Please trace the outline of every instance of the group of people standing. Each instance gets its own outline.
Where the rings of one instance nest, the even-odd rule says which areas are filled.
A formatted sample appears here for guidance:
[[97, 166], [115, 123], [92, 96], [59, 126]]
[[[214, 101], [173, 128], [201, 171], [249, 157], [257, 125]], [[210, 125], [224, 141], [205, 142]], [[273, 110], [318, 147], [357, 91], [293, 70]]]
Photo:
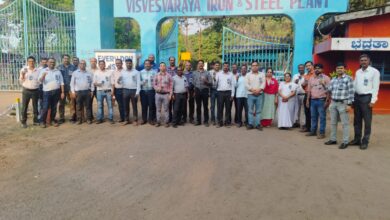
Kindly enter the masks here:
[[[298, 66], [298, 74], [293, 76], [289, 73], [284, 73], [284, 80], [280, 82], [274, 78], [273, 68], [267, 68], [261, 71], [259, 62], [254, 61], [249, 66], [215, 62], [208, 72], [202, 59], [197, 62], [196, 70], [192, 70], [191, 62], [182, 63], [177, 67], [175, 57], [170, 57], [168, 65], [163, 62], [157, 65], [153, 54], [140, 65], [135, 67], [131, 59], [115, 61], [115, 70], [106, 69], [105, 60], [90, 59], [89, 69], [86, 62], [75, 57], [71, 65], [69, 55], [63, 55], [62, 64], [57, 67], [55, 58], [41, 60], [39, 67], [35, 67], [35, 57], [27, 58], [27, 66], [20, 71], [20, 81], [23, 87], [22, 127], [27, 127], [27, 108], [31, 99], [33, 103], [33, 122], [44, 128], [48, 122], [56, 126], [65, 122], [64, 111], [66, 100], [70, 103], [71, 122], [81, 124], [85, 121], [90, 125], [95, 118], [92, 109], [93, 99], [97, 98], [97, 124], [104, 123], [104, 100], [107, 105], [109, 122], [114, 125], [113, 106], [117, 103], [120, 117], [118, 123], [141, 125], [148, 123], [155, 126], [176, 127], [189, 122], [197, 126], [203, 124], [207, 127], [212, 124], [218, 128], [224, 126], [229, 127], [234, 124], [238, 127], [246, 126], [247, 130], [256, 129], [261, 131], [265, 127], [270, 127], [277, 115], [277, 125], [280, 129], [287, 130], [293, 127], [302, 127], [302, 132], [308, 132], [306, 136], [316, 136], [320, 139], [325, 138], [326, 112], [328, 107], [331, 114], [331, 138], [325, 144], [329, 145], [337, 144], [336, 134], [338, 118], [341, 119], [343, 127], [343, 141], [339, 148], [344, 149], [350, 144], [359, 145], [362, 150], [367, 148], [371, 131], [372, 108], [377, 100], [379, 85], [379, 72], [370, 65], [370, 58], [366, 54], [360, 57], [361, 69], [356, 72], [355, 80], [348, 76], [344, 64], [338, 64], [336, 69], [338, 76], [331, 79], [323, 71], [323, 66], [310, 61]], [[355, 115], [354, 125], [355, 129], [355, 139], [349, 143], [349, 107], [353, 107]], [[142, 119], [138, 119], [138, 99], [141, 99]], [[56, 121], [56, 111], [59, 102], [60, 119]], [[365, 132], [362, 139], [362, 120], [365, 125]], [[232, 106], [236, 108], [232, 116]]]

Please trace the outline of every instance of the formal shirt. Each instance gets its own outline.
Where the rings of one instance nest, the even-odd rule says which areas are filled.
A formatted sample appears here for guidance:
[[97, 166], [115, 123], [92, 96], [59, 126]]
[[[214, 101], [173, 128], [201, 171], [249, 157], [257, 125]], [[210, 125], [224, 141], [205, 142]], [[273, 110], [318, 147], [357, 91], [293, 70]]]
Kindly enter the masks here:
[[141, 88], [143, 90], [153, 90], [153, 80], [154, 78], [157, 73], [157, 71], [153, 69], [149, 70], [143, 69], [140, 74], [141, 78], [142, 85]]
[[177, 67], [176, 66], [172, 67], [168, 66], [167, 69], [167, 73], [171, 75], [171, 77], [175, 76], [177, 73]]
[[224, 73], [226, 72], [223, 72], [216, 75], [216, 82], [217, 88], [216, 86], [217, 91], [231, 91], [231, 97], [234, 97], [235, 93], [235, 87], [236, 79], [234, 75], [230, 72]]
[[188, 84], [188, 89], [191, 90], [195, 89], [194, 88], [193, 79], [193, 75], [192, 71], [186, 71], [185, 70], [184, 75], [187, 79], [189, 86]]
[[371, 101], [372, 104], [375, 104], [378, 99], [378, 94], [380, 83], [380, 74], [378, 70], [370, 66], [365, 70], [361, 69], [359, 69], [356, 73], [354, 84], [355, 92], [360, 95], [369, 94], [373, 95], [372, 96]]
[[212, 78], [209, 72], [204, 70], [204, 71], [201, 72], [197, 70], [193, 72], [193, 81], [194, 87], [201, 90], [206, 89], [208, 89], [210, 86], [204, 82], [204, 79], [207, 79], [208, 83], [212, 83]]
[[247, 98], [248, 94], [247, 95], [246, 82], [246, 75], [244, 76], [240, 75], [238, 78], [236, 85], [236, 98]]
[[189, 85], [186, 77], [182, 75], [182, 76], [175, 75], [173, 78], [173, 93], [186, 93]]
[[[20, 70], [20, 75], [19, 79], [23, 87], [23, 88], [33, 90], [38, 89], [40, 85], [39, 76], [40, 70], [36, 68], [35, 68], [32, 70], [26, 67]], [[24, 78], [23, 77], [23, 73], [25, 73]]]
[[117, 89], [121, 89], [123, 88], [122, 81], [123, 81], [122, 78], [122, 74], [124, 70], [124, 69], [119, 70], [117, 69], [113, 71], [112, 74], [114, 86]]
[[92, 73], [78, 69], [74, 72], [73, 73], [70, 85], [71, 92], [74, 93], [78, 91], [83, 91], [87, 90], [94, 91], [93, 78]]
[[113, 74], [111, 70], [107, 70], [107, 69], [103, 71], [99, 69], [94, 75], [94, 81], [93, 79], [94, 84], [96, 84], [97, 91], [110, 90], [112, 89], [113, 81]]
[[353, 81], [351, 77], [345, 74], [344, 74], [340, 77], [336, 77], [331, 80], [330, 84], [328, 89], [331, 94], [331, 98], [334, 100], [341, 101], [341, 100], [346, 101], [349, 105], [353, 103], [354, 99], [354, 90]]
[[[330, 78], [324, 74], [318, 74], [320, 75], [315, 75], [309, 79], [307, 88], [308, 88], [307, 92], [311, 94], [310, 95], [311, 99], [315, 99], [326, 98], [327, 96], [328, 91], [328, 87], [330, 83]], [[322, 83], [323, 81], [323, 85]]]
[[[300, 73], [296, 74], [295, 74], [292, 79], [292, 82], [296, 83], [298, 85], [297, 94], [298, 95], [304, 95], [305, 93], [305, 91], [303, 87], [303, 84], [305, 80], [305, 74], [301, 75]], [[295, 82], [298, 80], [298, 83]]]
[[251, 72], [249, 73], [248, 74], [246, 78], [247, 80], [247, 86], [248, 94], [252, 94], [253, 93], [248, 90], [254, 89], [256, 90], [260, 89], [264, 90], [266, 84], [265, 83], [265, 74], [262, 72], [255, 73]]
[[172, 83], [173, 85], [172, 78], [170, 75], [171, 74], [165, 73], [164, 75], [160, 72], [155, 76], [153, 84], [154, 84], [154, 89], [159, 93], [171, 93], [172, 89]]
[[140, 72], [134, 69], [130, 70], [126, 70], [122, 71], [122, 84], [124, 89], [135, 89], [136, 91], [136, 95], [139, 95], [141, 88], [141, 77]]
[[[62, 74], [58, 69], [54, 69], [44, 68], [40, 73], [39, 78], [43, 85], [43, 91], [51, 91], [55, 90], [60, 89], [63, 84], [64, 86], [64, 82]], [[44, 78], [43, 80], [43, 76], [46, 72], [47, 73]]]
[[77, 70], [77, 68], [71, 64], [69, 64], [66, 68], [64, 64], [62, 64], [58, 66], [58, 70], [60, 71], [62, 75], [64, 80], [64, 84], [66, 88], [65, 89], [65, 90], [69, 89], [66, 87], [69, 87], [72, 75], [73, 72]]
[[221, 70], [217, 71], [213, 69], [214, 70], [210, 70], [209, 72], [212, 78], [212, 84], [211, 88], [213, 89], [217, 89], [217, 81], [216, 83], [217, 75], [218, 75], [224, 71]]

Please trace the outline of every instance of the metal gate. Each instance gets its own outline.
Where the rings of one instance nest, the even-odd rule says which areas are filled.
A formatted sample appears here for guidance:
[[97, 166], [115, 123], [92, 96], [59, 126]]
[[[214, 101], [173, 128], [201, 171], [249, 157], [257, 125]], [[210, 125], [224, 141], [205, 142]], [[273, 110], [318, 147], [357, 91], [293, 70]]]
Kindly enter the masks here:
[[19, 76], [19, 70], [25, 65], [27, 56], [34, 55], [38, 60], [43, 57], [55, 57], [59, 62], [62, 54], [76, 55], [75, 18], [75, 12], [63, 12], [50, 9], [43, 6], [32, 0], [15, 0], [0, 10], [0, 91], [14, 90], [21, 90], [18, 80]]
[[164, 62], [168, 65], [169, 61], [169, 57], [173, 56], [176, 60], [177, 63], [178, 59], [178, 42], [179, 26], [178, 21], [177, 19], [173, 19], [173, 23], [166, 36], [161, 36], [161, 32], [159, 37], [158, 54], [158, 58], [159, 62]]
[[243, 35], [224, 26], [223, 31], [222, 58], [223, 62], [229, 62], [230, 64], [234, 63], [240, 65], [245, 64], [249, 64], [249, 68], [252, 61], [258, 61], [262, 68], [272, 67], [274, 69], [276, 78], [280, 79], [283, 78], [283, 74], [288, 71], [291, 71], [292, 51], [291, 45], [288, 43], [281, 43], [279, 39], [278, 42], [275, 42], [277, 38], [270, 38], [275, 40], [267, 41], [256, 39], [251, 38]]

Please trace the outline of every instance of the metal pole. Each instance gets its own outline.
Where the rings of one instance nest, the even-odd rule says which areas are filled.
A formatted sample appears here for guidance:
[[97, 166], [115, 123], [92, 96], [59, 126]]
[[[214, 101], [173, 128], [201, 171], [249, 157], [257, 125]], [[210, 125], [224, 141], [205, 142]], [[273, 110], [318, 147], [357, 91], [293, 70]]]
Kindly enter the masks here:
[[24, 58], [27, 59], [28, 55], [28, 33], [27, 20], [28, 22], [27, 13], [27, 0], [22, 0], [23, 2], [23, 9], [22, 7], [23, 13], [24, 29]]

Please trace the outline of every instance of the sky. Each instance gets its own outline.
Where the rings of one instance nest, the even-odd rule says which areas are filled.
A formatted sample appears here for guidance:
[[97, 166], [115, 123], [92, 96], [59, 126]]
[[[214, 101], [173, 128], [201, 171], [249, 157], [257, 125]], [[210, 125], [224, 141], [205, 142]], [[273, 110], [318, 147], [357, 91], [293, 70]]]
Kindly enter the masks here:
[[[202, 29], [202, 30], [208, 27], [206, 26], [205, 26], [197, 22], [198, 21], [194, 18], [189, 18], [188, 21], [189, 24], [188, 29], [188, 34], [191, 35], [195, 34], [196, 33], [200, 30], [201, 27]], [[184, 27], [183, 30], [184, 31], [185, 31]]]
[[0, 0], [0, 4], [1, 6], [4, 2], [4, 0]]

